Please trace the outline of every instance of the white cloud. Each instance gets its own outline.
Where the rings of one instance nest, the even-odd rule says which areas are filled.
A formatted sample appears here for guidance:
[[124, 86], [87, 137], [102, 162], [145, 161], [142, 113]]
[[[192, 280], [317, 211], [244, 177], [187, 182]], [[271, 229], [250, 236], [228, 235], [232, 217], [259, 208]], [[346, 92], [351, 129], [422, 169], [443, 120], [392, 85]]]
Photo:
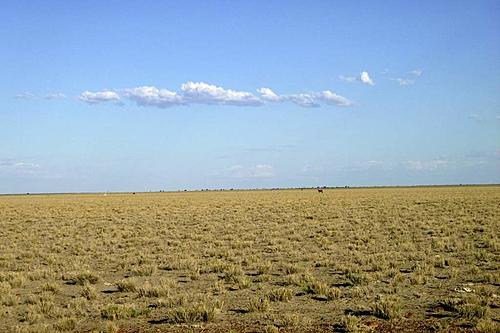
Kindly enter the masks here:
[[261, 99], [265, 100], [266, 101], [275, 102], [282, 101], [283, 99], [283, 98], [279, 96], [273, 91], [269, 88], [261, 88], [256, 90], [261, 94]]
[[256, 106], [264, 104], [259, 98], [248, 92], [237, 91], [220, 87], [202, 82], [194, 82], [190, 81], [181, 85], [181, 89], [185, 100], [192, 103], [207, 104], [219, 104], [245, 106]]
[[353, 76], [347, 76], [339, 75], [338, 78], [343, 81], [349, 82], [353, 82], [357, 81], [357, 78]]
[[170, 91], [166, 89], [159, 89], [155, 87], [151, 86], [144, 86], [125, 90], [125, 96], [130, 99], [134, 101], [139, 105], [144, 106], [154, 106], [162, 108], [183, 104], [183, 99], [180, 95], [175, 92]]
[[362, 82], [369, 85], [374, 85], [374, 83], [372, 79], [370, 77], [368, 73], [369, 72], [364, 71], [360, 74], [360, 78], [361, 82]]
[[79, 99], [87, 103], [92, 104], [96, 104], [104, 102], [114, 101], [116, 102], [120, 100], [120, 97], [118, 93], [114, 91], [109, 90], [106, 90], [97, 92], [84, 91], [79, 97]]
[[52, 100], [55, 99], [62, 99], [66, 98], [66, 95], [60, 92], [55, 92], [47, 94], [44, 97], [44, 99]]
[[302, 107], [318, 107], [320, 106], [317, 102], [315, 97], [314, 94], [308, 93], [301, 93], [299, 94], [287, 95], [285, 99]]
[[411, 71], [410, 70], [409, 74], [419, 77], [423, 74], [423, 70], [421, 69], [415, 69]]
[[260, 97], [248, 92], [223, 88], [203, 82], [194, 82], [190, 81], [181, 85], [179, 92], [172, 91], [151, 86], [145, 86], [120, 90], [107, 90], [96, 92], [85, 91], [79, 97], [79, 99], [90, 104], [96, 104], [110, 101], [121, 102], [124, 98], [135, 102], [141, 106], [151, 106], [163, 108], [179, 105], [199, 104], [214, 105], [255, 106], [260, 106], [267, 103], [286, 102], [290, 102], [303, 107], [318, 107], [322, 104], [320, 103], [344, 107], [353, 105], [352, 101], [334, 92], [327, 90], [316, 92], [283, 95], [279, 95], [269, 88], [261, 88], [256, 91], [260, 93]]
[[331, 104], [341, 106], [350, 106], [353, 104], [352, 101], [329, 90], [326, 90], [319, 93], [316, 93], [316, 99], [319, 100], [323, 101], [328, 104]]
[[278, 95], [268, 88], [262, 88], [257, 91], [262, 94], [261, 99], [265, 101], [276, 102], [280, 102], [289, 101], [303, 107], [319, 107], [321, 102], [332, 105], [341, 106], [350, 106], [353, 104], [352, 101], [329, 90], [318, 92], [305, 93], [285, 95]]

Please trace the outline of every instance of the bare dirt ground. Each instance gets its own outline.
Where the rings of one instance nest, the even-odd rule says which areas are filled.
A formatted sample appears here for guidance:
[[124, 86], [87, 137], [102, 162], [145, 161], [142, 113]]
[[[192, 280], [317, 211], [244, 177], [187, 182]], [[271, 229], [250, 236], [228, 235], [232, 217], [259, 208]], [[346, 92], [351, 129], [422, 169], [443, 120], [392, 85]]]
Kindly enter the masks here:
[[385, 332], [429, 332], [444, 331], [500, 332], [500, 227], [500, 187], [496, 186], [357, 189], [327, 189], [322, 193], [312, 190], [244, 191], [168, 193], [0, 196], [0, 332]]

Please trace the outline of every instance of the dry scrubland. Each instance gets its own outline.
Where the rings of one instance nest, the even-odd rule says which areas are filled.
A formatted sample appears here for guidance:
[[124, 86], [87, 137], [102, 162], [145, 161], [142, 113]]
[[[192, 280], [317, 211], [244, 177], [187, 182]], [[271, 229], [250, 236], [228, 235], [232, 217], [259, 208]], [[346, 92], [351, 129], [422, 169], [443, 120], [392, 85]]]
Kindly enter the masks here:
[[499, 254], [500, 186], [484, 187], [459, 187], [327, 190], [322, 194], [309, 190], [131, 194], [6, 196], [0, 197], [0, 332], [50, 332], [67, 331], [90, 332], [278, 332], [452, 330], [495, 332], [500, 328]]

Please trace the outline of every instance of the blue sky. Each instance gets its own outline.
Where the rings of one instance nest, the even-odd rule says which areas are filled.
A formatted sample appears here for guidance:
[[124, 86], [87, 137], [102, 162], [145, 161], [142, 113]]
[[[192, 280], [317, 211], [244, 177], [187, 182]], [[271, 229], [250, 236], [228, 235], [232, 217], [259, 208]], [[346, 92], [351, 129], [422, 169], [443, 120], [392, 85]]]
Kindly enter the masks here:
[[135, 191], [213, 188], [443, 184], [466, 183], [500, 183], [500, 1], [198, 1], [194, 2], [138, 1], [13, 1], [2, 4], [0, 23], [0, 193], [100, 191]]

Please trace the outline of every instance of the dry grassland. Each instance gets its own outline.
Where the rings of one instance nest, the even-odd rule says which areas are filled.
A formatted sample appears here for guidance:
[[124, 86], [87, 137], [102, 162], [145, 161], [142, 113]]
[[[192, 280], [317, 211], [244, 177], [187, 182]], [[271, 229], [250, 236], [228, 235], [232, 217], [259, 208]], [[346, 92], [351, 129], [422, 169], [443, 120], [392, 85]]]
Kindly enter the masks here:
[[312, 190], [199, 192], [178, 193], [0, 196], [0, 332], [252, 332], [461, 331], [500, 332], [500, 227], [500, 186], [479, 187], [450, 187], [325, 190], [322, 194]]

